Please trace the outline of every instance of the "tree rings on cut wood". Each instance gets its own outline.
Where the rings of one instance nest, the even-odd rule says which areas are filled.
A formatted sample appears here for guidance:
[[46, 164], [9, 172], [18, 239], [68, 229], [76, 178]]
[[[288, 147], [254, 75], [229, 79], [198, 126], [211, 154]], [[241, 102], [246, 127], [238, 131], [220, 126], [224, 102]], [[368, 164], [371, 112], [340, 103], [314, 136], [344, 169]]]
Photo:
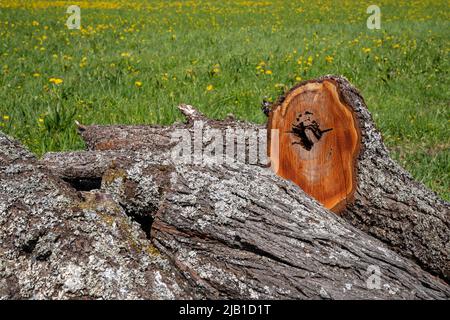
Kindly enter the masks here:
[[331, 79], [305, 82], [291, 89], [270, 111], [268, 126], [268, 154], [272, 166], [278, 175], [292, 181], [298, 185], [307, 193], [331, 210], [338, 213], [352, 200], [356, 187], [356, 161], [360, 150], [361, 133], [353, 109], [341, 99], [337, 83]]

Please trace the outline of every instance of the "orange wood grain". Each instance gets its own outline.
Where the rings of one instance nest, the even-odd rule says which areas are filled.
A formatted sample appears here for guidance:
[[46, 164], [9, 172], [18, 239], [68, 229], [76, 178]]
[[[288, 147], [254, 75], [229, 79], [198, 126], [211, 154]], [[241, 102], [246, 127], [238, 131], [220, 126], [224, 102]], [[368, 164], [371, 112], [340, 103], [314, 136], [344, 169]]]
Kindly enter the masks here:
[[[272, 141], [269, 134], [268, 153], [273, 167], [277, 168], [276, 174], [292, 181], [325, 206], [335, 212], [339, 212], [352, 199], [356, 186], [356, 171], [355, 167], [360, 145], [360, 131], [351, 109], [341, 101], [337, 88], [334, 82], [329, 79], [322, 82], [310, 82], [296, 88], [289, 92], [283, 102], [272, 110], [269, 118], [268, 129], [278, 129], [279, 141]], [[293, 133], [293, 125], [297, 125], [297, 132], [304, 132], [300, 136]]]

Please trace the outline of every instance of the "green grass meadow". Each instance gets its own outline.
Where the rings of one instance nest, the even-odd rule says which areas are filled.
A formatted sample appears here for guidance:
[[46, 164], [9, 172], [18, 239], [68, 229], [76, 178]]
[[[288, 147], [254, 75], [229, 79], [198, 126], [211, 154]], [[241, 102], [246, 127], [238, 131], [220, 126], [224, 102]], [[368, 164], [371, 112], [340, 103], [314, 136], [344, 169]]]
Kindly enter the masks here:
[[[260, 110], [260, 102], [265, 98], [274, 100], [285, 90], [297, 82], [327, 74], [342, 74], [360, 89], [393, 156], [418, 179], [445, 198], [450, 200], [450, 101], [449, 79], [450, 25], [450, 2], [445, 0], [411, 1], [382, 0], [374, 2], [341, 0], [321, 1], [80, 1], [0, 1], [0, 130], [17, 138], [39, 156], [46, 152], [83, 149], [84, 145], [76, 133], [74, 120], [87, 124], [169, 124], [181, 118], [175, 107], [181, 103], [190, 103], [212, 118], [222, 118], [231, 112], [241, 119], [262, 123], [267, 120]], [[66, 27], [67, 7], [77, 3], [81, 9], [81, 30], [70, 30]], [[381, 8], [381, 30], [369, 30], [365, 24], [369, 14], [365, 11], [371, 3]]]

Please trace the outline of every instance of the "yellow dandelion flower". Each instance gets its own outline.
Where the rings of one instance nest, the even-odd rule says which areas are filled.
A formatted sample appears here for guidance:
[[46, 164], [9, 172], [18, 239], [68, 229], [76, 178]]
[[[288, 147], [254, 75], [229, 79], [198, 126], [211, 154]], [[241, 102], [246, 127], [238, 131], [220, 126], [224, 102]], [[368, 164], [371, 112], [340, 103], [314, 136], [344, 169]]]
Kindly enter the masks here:
[[332, 63], [334, 59], [332, 56], [326, 56], [325, 59], [327, 63]]
[[36, 72], [37, 73], [33, 73], [33, 77], [40, 77], [40, 74]]
[[58, 85], [63, 83], [63, 79], [57, 78], [50, 78], [49, 81], [51, 83]]
[[391, 47], [395, 49], [401, 48], [400, 47], [400, 45], [399, 44], [395, 44]]
[[270, 70], [266, 70], [265, 73], [267, 75], [271, 75], [274, 73]]
[[135, 81], [135, 86], [139, 88], [143, 86], [141, 85], [144, 84], [140, 81]]
[[367, 48], [363, 47], [362, 50], [364, 53], [368, 53], [371, 52], [371, 48]]
[[299, 76], [298, 76], [294, 79], [297, 81], [301, 81], [303, 79]]
[[131, 55], [131, 53], [127, 52], [123, 52], [122, 54], [121, 52], [121, 57], [130, 57]]
[[3, 115], [3, 117], [2, 117], [4, 121], [6, 121], [10, 120], [10, 117], [7, 115]]
[[37, 21], [32, 21], [32, 25], [35, 26], [39, 26], [39, 22]]
[[41, 125], [42, 124], [44, 123], [44, 119], [43, 118], [39, 118], [38, 121]]
[[79, 64], [80, 68], [82, 68], [86, 66], [87, 64], [87, 57], [83, 57], [81, 60], [81, 62]]
[[214, 86], [211, 84], [209, 84], [206, 89], [207, 91], [211, 91], [214, 90]]

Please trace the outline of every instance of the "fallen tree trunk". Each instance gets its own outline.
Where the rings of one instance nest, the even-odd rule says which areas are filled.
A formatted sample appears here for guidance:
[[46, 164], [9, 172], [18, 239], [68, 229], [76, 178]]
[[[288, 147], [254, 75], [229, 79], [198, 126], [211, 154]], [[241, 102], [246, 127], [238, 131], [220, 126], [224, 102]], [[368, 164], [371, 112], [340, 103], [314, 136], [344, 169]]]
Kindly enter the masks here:
[[[348, 187], [349, 183], [337, 184], [346, 186], [336, 211], [344, 218], [358, 228], [376, 237], [398, 253], [415, 261], [423, 268], [448, 282], [450, 271], [450, 205], [420, 183], [416, 181], [390, 157], [360, 93], [342, 77], [327, 76], [319, 79], [305, 82], [292, 89], [271, 108], [267, 112], [270, 116], [268, 126], [272, 130], [273, 114], [282, 109], [283, 103], [286, 109], [292, 101], [295, 105], [293, 115], [297, 116], [302, 110], [302, 104], [320, 110], [314, 103], [314, 99], [322, 99], [327, 105], [326, 113], [338, 104], [338, 110], [346, 110], [351, 112], [350, 125], [343, 123], [348, 128], [353, 126], [352, 132], [340, 134], [360, 137], [354, 142], [358, 145], [355, 161], [344, 161], [354, 166], [334, 172], [345, 176], [343, 180], [352, 182], [352, 186]], [[264, 127], [228, 119], [222, 122], [207, 119], [190, 106], [182, 105], [179, 110], [188, 118], [187, 123], [162, 128], [150, 126], [81, 126], [80, 131], [89, 148], [93, 152], [104, 151], [127, 152], [140, 149], [159, 154], [170, 151], [176, 144], [171, 138], [171, 133], [179, 129], [185, 129], [193, 133], [195, 121], [203, 121], [202, 129], [209, 128], [226, 130], [226, 128], [260, 130]], [[283, 141], [283, 134], [289, 138], [279, 150], [288, 149], [291, 154], [302, 150], [301, 145], [292, 143], [298, 142], [298, 138], [290, 132], [293, 124], [291, 115], [285, 122], [286, 128], [279, 126], [284, 123], [278, 119], [278, 128], [281, 132], [280, 141]], [[48, 155], [46, 159], [51, 167], [59, 167], [68, 172], [72, 171], [72, 166], [58, 155]], [[324, 138], [317, 141], [316, 147], [323, 143], [327, 137], [333, 137], [333, 130], [325, 133]], [[260, 156], [263, 152], [258, 149], [258, 164], [262, 165], [268, 161]], [[330, 127], [338, 126], [340, 118], [335, 116]], [[327, 166], [332, 168], [337, 156]], [[314, 197], [312, 189], [303, 187]], [[82, 157], [91, 157], [85, 153], [78, 153]], [[326, 90], [319, 86], [327, 82]], [[320, 171], [320, 167], [315, 163], [315, 170]], [[294, 177], [290, 179], [302, 186]], [[353, 159], [354, 153], [346, 153]], [[301, 167], [301, 161], [297, 159], [296, 163]], [[277, 172], [282, 176], [287, 176], [282, 172]], [[330, 129], [326, 126], [320, 130]], [[341, 159], [338, 166], [342, 167]], [[264, 148], [264, 143], [258, 146]], [[293, 170], [294, 175], [299, 170]], [[321, 96], [316, 93], [322, 91]], [[244, 148], [248, 149], [248, 142]], [[334, 128], [337, 133], [339, 128]]]
[[[138, 298], [256, 298], [277, 299], [281, 298], [334, 299], [449, 299], [450, 287], [387, 248], [377, 240], [350, 226], [342, 219], [330, 213], [293, 184], [278, 177], [266, 169], [237, 162], [232, 165], [174, 165], [166, 154], [136, 153], [133, 163], [116, 158], [115, 163], [103, 173], [102, 192], [82, 193], [83, 197], [54, 177], [34, 161], [26, 162], [28, 180], [18, 171], [18, 163], [3, 162], [1, 167], [2, 225], [2, 280], [2, 297], [110, 298], [115, 297]], [[117, 204], [134, 199], [133, 207], [153, 220], [150, 239], [146, 241], [128, 216], [133, 213]], [[17, 202], [24, 192], [29, 195], [25, 205]], [[2, 136], [2, 141], [12, 144], [9, 139]]]
[[[135, 126], [113, 125], [98, 125], [86, 126], [78, 124], [78, 131], [85, 142], [88, 150], [95, 151], [108, 151], [115, 150], [140, 151], [144, 150], [156, 153], [159, 153], [172, 150], [178, 144], [179, 140], [175, 138], [174, 133], [177, 131], [188, 130], [194, 143], [195, 134], [201, 134], [208, 130], [220, 130], [224, 138], [228, 130], [239, 130], [238, 134], [243, 133], [244, 135], [236, 138], [249, 138], [244, 136], [246, 130], [250, 133], [253, 131], [261, 131], [266, 132], [264, 127], [256, 124], [236, 120], [231, 114], [226, 120], [215, 120], [207, 118], [193, 107], [189, 105], [182, 104], [177, 108], [185, 117], [186, 121], [183, 123], [176, 123], [170, 126], [157, 126], [141, 125]], [[200, 143], [205, 145], [209, 141], [202, 141], [203, 137], [199, 137]], [[242, 143], [246, 145], [245, 141], [234, 141], [238, 144]], [[266, 160], [264, 153], [264, 159], [260, 159], [260, 161]]]
[[[222, 121], [208, 120], [191, 107], [183, 105], [179, 108], [187, 117], [187, 123], [166, 127], [138, 126], [78, 126], [91, 151], [48, 154], [39, 162], [8, 137], [0, 135], [0, 199], [0, 256], [0, 297], [77, 298], [214, 298], [320, 299], [450, 299], [450, 285], [426, 272], [427, 264], [421, 266], [393, 251], [385, 244], [348, 224], [345, 220], [329, 211], [295, 185], [277, 176], [266, 168], [258, 146], [258, 160], [251, 165], [252, 138], [240, 142], [236, 149], [247, 154], [243, 159], [235, 152], [218, 166], [216, 153], [209, 151], [227, 147], [226, 131], [231, 129], [239, 133], [264, 129], [259, 126], [229, 119]], [[180, 136], [173, 137], [173, 131], [184, 129], [195, 148], [197, 121], [202, 123], [200, 133], [217, 128], [221, 138], [201, 140], [202, 160], [198, 162], [179, 163], [174, 155]], [[359, 181], [354, 197], [356, 205], [361, 188]], [[405, 219], [416, 219], [407, 210]], [[362, 142], [370, 132], [362, 130]], [[374, 130], [370, 139], [380, 138]], [[391, 245], [401, 253], [400, 246]], [[74, 188], [55, 175], [69, 182]]]

